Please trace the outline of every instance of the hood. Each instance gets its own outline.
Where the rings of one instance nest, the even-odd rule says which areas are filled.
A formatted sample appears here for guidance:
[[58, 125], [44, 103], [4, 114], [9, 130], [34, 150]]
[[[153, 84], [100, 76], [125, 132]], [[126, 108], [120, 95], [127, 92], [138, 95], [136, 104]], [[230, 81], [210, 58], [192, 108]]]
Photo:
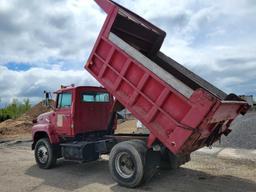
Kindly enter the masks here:
[[49, 111], [51, 112], [47, 112], [42, 114], [37, 117], [37, 122], [40, 123], [50, 123], [52, 117], [52, 113], [53, 115], [54, 111]]

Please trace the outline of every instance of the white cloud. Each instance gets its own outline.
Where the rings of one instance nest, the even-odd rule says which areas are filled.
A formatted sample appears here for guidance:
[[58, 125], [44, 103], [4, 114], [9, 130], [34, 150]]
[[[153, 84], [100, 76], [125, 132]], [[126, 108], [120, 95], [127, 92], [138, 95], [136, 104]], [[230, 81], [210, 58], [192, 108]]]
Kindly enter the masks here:
[[0, 67], [0, 79], [1, 99], [4, 103], [12, 101], [12, 99], [17, 98], [21, 100], [24, 98], [30, 98], [33, 103], [37, 102], [41, 100], [43, 95], [43, 91], [45, 90], [53, 92], [60, 88], [60, 85], [69, 85], [74, 84], [78, 86], [84, 85], [91, 86], [99, 86], [99, 83], [90, 76], [87, 71], [81, 70], [72, 70], [62, 71], [58, 69], [50, 69], [36, 68], [32, 68], [26, 71], [14, 71], [10, 70], [5, 67]]
[[77, 61], [81, 65], [86, 59], [101, 27], [105, 16], [97, 7], [93, 1], [84, 1], [80, 0], [66, 1], [57, 1], [51, 0], [41, 1], [31, 0], [33, 1], [19, 0], [2, 0], [0, 11], [0, 45], [0, 63], [15, 62], [31, 63], [32, 65], [45, 66], [49, 60], [53, 59], [58, 60], [66, 60], [71, 61], [78, 67]]

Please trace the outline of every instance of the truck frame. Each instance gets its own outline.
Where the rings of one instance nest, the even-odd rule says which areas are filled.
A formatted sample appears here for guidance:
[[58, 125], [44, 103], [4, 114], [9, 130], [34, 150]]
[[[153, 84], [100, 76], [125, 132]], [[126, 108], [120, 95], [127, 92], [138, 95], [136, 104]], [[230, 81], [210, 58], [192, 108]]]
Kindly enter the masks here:
[[[35, 159], [40, 168], [50, 168], [55, 164], [57, 159], [62, 157], [67, 160], [83, 162], [95, 161], [103, 154], [109, 154], [109, 169], [113, 179], [121, 185], [128, 187], [136, 187], [152, 176], [156, 168], [176, 168], [190, 160], [190, 154], [201, 147], [210, 146], [219, 139], [223, 134], [227, 136], [231, 131], [229, 127], [233, 120], [240, 114], [245, 114], [249, 108], [248, 104], [234, 94], [228, 95], [161, 52], [160, 49], [166, 35], [165, 32], [129, 10], [110, 0], [94, 0], [108, 15], [85, 67], [104, 87], [66, 87], [57, 91], [57, 101], [54, 111], [40, 115], [32, 129], [34, 141], [32, 147], [35, 151]], [[150, 134], [115, 134], [116, 124], [116, 113], [125, 107], [148, 128]]]

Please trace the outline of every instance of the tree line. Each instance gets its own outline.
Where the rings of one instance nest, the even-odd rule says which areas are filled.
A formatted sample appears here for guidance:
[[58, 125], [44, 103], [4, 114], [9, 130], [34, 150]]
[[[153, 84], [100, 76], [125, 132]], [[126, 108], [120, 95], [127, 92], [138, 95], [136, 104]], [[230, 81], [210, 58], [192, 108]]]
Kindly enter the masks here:
[[[0, 122], [4, 121], [8, 119], [15, 119], [19, 117], [26, 112], [31, 109], [30, 99], [24, 99], [23, 102], [19, 102], [17, 99], [13, 99], [11, 103], [7, 105], [3, 108], [0, 109]], [[1, 99], [0, 102], [1, 104]]]

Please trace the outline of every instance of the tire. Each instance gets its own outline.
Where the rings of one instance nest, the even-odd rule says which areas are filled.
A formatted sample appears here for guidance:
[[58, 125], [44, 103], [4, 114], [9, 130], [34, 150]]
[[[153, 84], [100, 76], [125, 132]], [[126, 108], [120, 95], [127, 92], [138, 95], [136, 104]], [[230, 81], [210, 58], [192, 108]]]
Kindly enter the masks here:
[[35, 159], [39, 167], [43, 169], [49, 169], [56, 165], [56, 162], [58, 154], [57, 153], [52, 144], [50, 143], [48, 138], [42, 138], [36, 142], [34, 154], [35, 155]]
[[177, 161], [173, 156], [172, 161], [170, 155], [169, 156], [169, 151], [166, 150], [166, 149], [159, 154], [160, 156], [160, 169], [165, 170], [169, 170], [176, 169], [177, 167]]
[[161, 154], [160, 168], [163, 169], [168, 170], [177, 169], [182, 165], [189, 161], [190, 161], [190, 156], [189, 154], [180, 156], [177, 156], [172, 153], [169, 151], [163, 151], [165, 152]]
[[144, 142], [140, 141], [125, 141], [120, 143], [119, 143], [113, 147], [110, 153], [109, 163], [109, 167], [111, 175], [114, 180], [121, 185], [126, 187], [133, 188], [139, 186], [143, 181], [144, 174], [145, 170], [145, 161], [147, 150], [146, 146], [145, 146]]
[[148, 149], [145, 141], [136, 139], [128, 141], [126, 141], [139, 148], [140, 148], [143, 153], [144, 169], [144, 174], [143, 178], [141, 182], [141, 184], [147, 182], [157, 173], [160, 163], [160, 157], [159, 152], [156, 152], [151, 149]]

